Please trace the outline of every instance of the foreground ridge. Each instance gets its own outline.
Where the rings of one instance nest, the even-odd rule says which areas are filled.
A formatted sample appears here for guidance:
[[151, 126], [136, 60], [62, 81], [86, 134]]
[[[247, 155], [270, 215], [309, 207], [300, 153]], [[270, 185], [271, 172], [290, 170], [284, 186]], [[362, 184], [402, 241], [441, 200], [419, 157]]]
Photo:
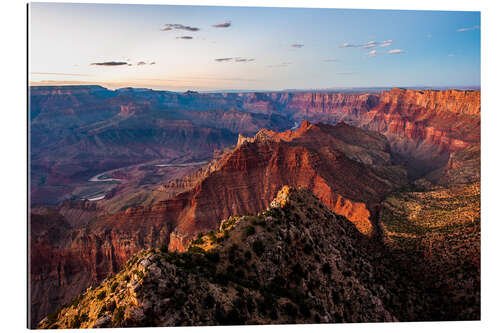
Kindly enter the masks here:
[[[398, 318], [402, 303], [400, 294], [404, 294], [405, 302], [418, 310], [421, 299], [409, 288], [405, 287], [396, 274], [381, 264], [377, 266], [364, 236], [344, 217], [333, 214], [310, 191], [283, 186], [268, 209], [256, 215], [238, 216], [222, 221], [218, 231], [200, 235], [191, 242], [186, 253], [170, 252], [165, 248], [142, 251], [128, 261], [124, 269], [95, 288], [90, 288], [67, 306], [43, 319], [38, 325], [42, 328], [213, 325], [336, 322], [375, 322], [404, 320], [409, 318]], [[390, 274], [390, 279], [382, 278]]]

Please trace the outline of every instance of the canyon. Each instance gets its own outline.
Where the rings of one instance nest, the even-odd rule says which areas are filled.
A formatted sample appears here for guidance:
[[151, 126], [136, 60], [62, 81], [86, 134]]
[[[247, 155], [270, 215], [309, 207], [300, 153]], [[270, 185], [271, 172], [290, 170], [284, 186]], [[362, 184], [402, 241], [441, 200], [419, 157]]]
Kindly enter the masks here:
[[[310, 190], [328, 210], [346, 219], [354, 230], [372, 243], [387, 240], [383, 223], [385, 198], [399, 189], [426, 183], [425, 191], [433, 190], [432, 186], [447, 186], [478, 181], [480, 157], [480, 91], [443, 91], [394, 89], [377, 94], [367, 93], [306, 92], [232, 93], [205, 94], [189, 92], [183, 94], [131, 88], [112, 91], [96, 86], [75, 87], [31, 87], [32, 198], [30, 247], [31, 325], [61, 306], [68, 303], [87, 287], [94, 286], [123, 268], [128, 259], [144, 249], [161, 247], [173, 251], [186, 251], [196, 235], [217, 229], [221, 220], [244, 214], [254, 214], [265, 209], [285, 184]], [[99, 185], [106, 193], [104, 199], [94, 202], [77, 199], [80, 188]], [[212, 160], [200, 168], [158, 170], [150, 164], [189, 163]], [[124, 180], [122, 184], [88, 184], [91, 176], [122, 168], [108, 176]], [[127, 199], [140, 189], [141, 198]]]

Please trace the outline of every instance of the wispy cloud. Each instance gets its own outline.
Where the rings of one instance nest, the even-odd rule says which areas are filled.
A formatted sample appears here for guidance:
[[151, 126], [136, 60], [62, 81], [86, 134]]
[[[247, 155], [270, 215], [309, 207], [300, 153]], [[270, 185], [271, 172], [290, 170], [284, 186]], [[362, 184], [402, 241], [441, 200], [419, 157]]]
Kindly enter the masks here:
[[226, 58], [219, 58], [215, 59], [215, 61], [220, 62], [228, 62], [233, 60], [236, 62], [251, 62], [256, 60], [254, 58], [236, 57], [228, 57]]
[[222, 23], [212, 25], [212, 27], [219, 28], [227, 28], [231, 26], [231, 22], [227, 21]]
[[250, 62], [256, 60], [252, 58], [247, 58], [237, 57], [235, 59], [236, 62]]
[[338, 62], [338, 59], [324, 59], [323, 62]]
[[92, 63], [89, 65], [98, 66], [119, 66], [128, 65], [128, 63], [127, 62], [113, 61], [110, 61], [106, 62], [102, 62]]
[[291, 62], [283, 62], [279, 64], [269, 65], [266, 67], [270, 68], [277, 68], [286, 67], [292, 64]]
[[357, 48], [361, 47], [367, 49], [369, 49], [377, 47], [386, 47], [392, 45], [393, 40], [387, 40], [380, 42], [374, 41], [376, 40], [372, 40], [365, 43], [357, 44], [347, 43], [347, 42], [343, 44], [338, 46], [340, 48]]
[[372, 50], [368, 52], [368, 57], [375, 57], [377, 53], [377, 50]]
[[180, 36], [176, 37], [176, 39], [179, 39], [190, 40], [194, 38], [191, 36]]
[[352, 44], [348, 43], [344, 43], [344, 44], [337, 47], [342, 48], [349, 48], [354, 47], [358, 47], [361, 45]]
[[194, 31], [199, 31], [200, 29], [196, 27], [187, 26], [182, 24], [164, 24], [164, 25], [161, 29], [161, 31], [181, 30], [189, 31], [196, 32]]
[[300, 44], [296, 43], [297, 44], [292, 44], [291, 47], [296, 48], [301, 48], [305, 45], [304, 44]]
[[387, 47], [392, 45], [393, 41], [391, 40], [385, 40], [387, 41], [383, 41], [380, 45], [380, 47]]
[[373, 41], [366, 42], [368, 43], [363, 44], [363, 48], [367, 49], [376, 47], [378, 43], [377, 42], [372, 40]]
[[390, 54], [400, 54], [405, 53], [405, 51], [400, 49], [394, 49], [387, 52]]
[[461, 32], [476, 30], [480, 29], [480, 26], [478, 25], [476, 25], [472, 27], [468, 27], [456, 29], [456, 31]]
[[455, 55], [451, 53], [447, 55], [450, 57], [454, 57]]

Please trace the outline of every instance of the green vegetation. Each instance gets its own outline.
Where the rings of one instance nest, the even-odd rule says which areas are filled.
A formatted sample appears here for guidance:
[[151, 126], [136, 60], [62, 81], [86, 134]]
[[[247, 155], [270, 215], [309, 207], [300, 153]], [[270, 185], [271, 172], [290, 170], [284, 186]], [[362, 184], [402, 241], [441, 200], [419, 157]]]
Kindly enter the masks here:
[[116, 281], [114, 281], [111, 285], [110, 289], [112, 293], [113, 292], [114, 292], [118, 286], [120, 284]]
[[103, 300], [106, 296], [106, 291], [105, 290], [101, 291], [101, 292], [97, 294], [96, 298], [99, 300]]
[[245, 231], [245, 236], [247, 237], [251, 235], [255, 234], [255, 227], [249, 224], [249, 225], [246, 226]]
[[118, 306], [114, 311], [112, 320], [114, 324], [118, 325], [119, 324], [120, 324], [124, 317], [125, 310], [124, 306]]

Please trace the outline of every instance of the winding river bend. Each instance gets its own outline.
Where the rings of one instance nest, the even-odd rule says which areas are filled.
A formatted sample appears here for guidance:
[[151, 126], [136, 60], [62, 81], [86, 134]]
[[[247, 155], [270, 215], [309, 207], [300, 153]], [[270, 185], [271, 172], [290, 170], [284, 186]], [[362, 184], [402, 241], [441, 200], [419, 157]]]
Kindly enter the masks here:
[[[133, 166], [132, 167], [147, 165], [151, 165], [155, 167], [162, 168], [168, 168], [166, 167], [175, 168], [180, 168], [196, 166], [201, 166], [210, 162], [208, 161], [175, 163], [155, 164], [150, 163], [152, 162], [138, 164]], [[127, 167], [109, 170], [98, 174], [92, 177], [87, 181], [92, 182], [106, 182], [104, 183], [115, 182], [121, 183], [128, 180], [124, 179], [119, 179], [106, 176], [108, 174], [121, 170], [130, 168], [131, 166], [127, 166]], [[105, 192], [95, 193], [93, 196], [82, 198], [84, 200], [95, 201], [99, 201], [105, 198], [106, 194], [109, 190]]]

